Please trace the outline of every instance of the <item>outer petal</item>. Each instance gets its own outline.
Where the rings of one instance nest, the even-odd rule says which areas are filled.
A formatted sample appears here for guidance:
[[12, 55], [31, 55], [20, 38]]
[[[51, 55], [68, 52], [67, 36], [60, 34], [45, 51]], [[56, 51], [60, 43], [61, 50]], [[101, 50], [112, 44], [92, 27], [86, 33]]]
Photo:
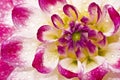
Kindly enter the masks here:
[[106, 65], [104, 64], [102, 65], [101, 65], [87, 73], [83, 76], [82, 80], [103, 80], [103, 77], [107, 74], [108, 70], [106, 69]]
[[102, 54], [104, 54], [104, 56], [109, 64], [110, 64], [111, 67], [110, 68], [114, 71], [119, 72], [120, 70], [119, 71], [120, 67], [120, 42], [116, 42], [118, 43], [112, 43], [108, 45], [108, 49], [103, 52]]
[[[23, 29], [21, 33], [23, 37], [24, 34], [27, 34], [27, 33], [33, 35], [31, 36], [36, 35], [36, 30], [38, 30], [39, 26], [44, 24], [48, 22], [50, 19], [45, 20], [47, 19], [46, 18], [45, 14], [41, 13], [43, 12], [38, 9], [40, 8], [37, 8], [37, 7], [33, 5], [31, 7], [31, 4], [20, 4], [16, 6], [15, 6], [12, 11], [12, 20], [14, 24], [17, 28], [20, 28], [20, 30], [24, 28], [24, 30]], [[24, 33], [22, 32], [24, 31]]]
[[14, 69], [14, 67], [5, 62], [1, 60], [0, 61], [0, 80], [7, 80], [7, 79], [10, 74]]
[[2, 43], [1, 48], [1, 58], [6, 61], [9, 62], [10, 62], [14, 63], [19, 62], [19, 57], [18, 59], [19, 53], [18, 55], [19, 51], [21, 51], [23, 47], [22, 45], [22, 41], [19, 40], [15, 38], [12, 39], [8, 40], [7, 40]]
[[[50, 27], [52, 26], [46, 25], [41, 26], [38, 30], [37, 35], [37, 39], [41, 41], [42, 42], [50, 41], [54, 41], [59, 38], [59, 37], [61, 33], [61, 31], [57, 29]], [[55, 33], [56, 33], [56, 34], [55, 35]]]
[[[23, 25], [27, 25], [25, 23], [26, 21], [29, 17], [31, 12], [29, 12], [31, 11], [26, 8], [19, 5], [20, 6], [15, 6], [12, 11], [12, 17], [13, 23], [14, 23], [16, 27], [22, 27]], [[21, 26], [18, 26], [19, 25]]]
[[56, 4], [59, 2], [63, 4], [66, 3], [66, 0], [37, 0], [39, 1], [39, 5], [43, 11], [48, 11], [49, 13], [51, 9], [49, 8], [52, 6], [58, 5]]
[[40, 46], [37, 52], [37, 54], [36, 54], [34, 59], [32, 65], [38, 72], [43, 73], [48, 73], [55, 69], [58, 63], [59, 58], [58, 55], [56, 43], [47, 43], [47, 44]]
[[72, 78], [76, 77], [81, 76], [82, 72], [82, 67], [80, 62], [76, 60], [74, 60], [70, 58], [66, 58], [66, 59], [61, 60], [58, 66], [58, 69], [61, 74], [67, 78]]
[[93, 3], [90, 4], [88, 8], [89, 14], [90, 12], [90, 16], [94, 22], [94, 19], [96, 23], [100, 18], [102, 13], [100, 8], [97, 4], [93, 2]]
[[[1, 48], [1, 59], [9, 63], [14, 66], [25, 67], [32, 67], [31, 65], [34, 58], [34, 54], [38, 46], [38, 45], [37, 41], [33, 39], [29, 39], [20, 37], [12, 37], [2, 43]], [[31, 43], [31, 47], [30, 45]]]

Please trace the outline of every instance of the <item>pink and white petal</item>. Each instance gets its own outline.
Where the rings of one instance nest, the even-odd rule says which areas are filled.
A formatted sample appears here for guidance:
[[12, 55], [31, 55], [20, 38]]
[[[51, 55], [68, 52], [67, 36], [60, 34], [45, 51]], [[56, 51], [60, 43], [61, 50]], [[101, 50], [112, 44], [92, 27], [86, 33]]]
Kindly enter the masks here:
[[[44, 14], [41, 14], [43, 13], [38, 10], [39, 9], [33, 8], [34, 13], [32, 14], [31, 15], [29, 19], [27, 20], [25, 24], [27, 25], [25, 26], [22, 28], [21, 28], [15, 32], [15, 33], [16, 36], [20, 36], [28, 38], [34, 38], [32, 37], [36, 38], [37, 30], [39, 29], [40, 25], [42, 25], [46, 23], [49, 23], [49, 20], [46, 20], [46, 17], [44, 17]], [[42, 21], [41, 19], [42, 17]]]
[[14, 27], [11, 26], [6, 24], [0, 24], [0, 42], [4, 41], [5, 40], [13, 34], [15, 30]]
[[94, 59], [90, 58], [92, 59], [85, 60], [82, 64], [84, 69], [84, 73], [87, 73], [96, 68], [104, 63], [105, 63], [105, 59], [104, 58], [100, 56], [96, 56]]
[[105, 53], [103, 54], [106, 54], [102, 57], [106, 57], [105, 58], [107, 62], [110, 66], [111, 70], [118, 72], [119, 72], [120, 67], [119, 69], [120, 64], [119, 66], [120, 56], [120, 42], [115, 42], [117, 43], [113, 43], [109, 44], [107, 49]]
[[57, 49], [56, 43], [47, 43], [45, 44], [40, 46], [34, 58], [32, 65], [38, 72], [46, 74], [47, 73], [49, 73], [55, 69], [58, 63], [59, 59], [59, 57]]
[[26, 20], [28, 20], [30, 16], [31, 12], [28, 8], [24, 7], [21, 5], [17, 5], [16, 7], [15, 5], [12, 11], [12, 18], [13, 22], [16, 27], [21, 27], [27, 24], [25, 24], [26, 22]]
[[[16, 27], [22, 29], [20, 28], [24, 28], [28, 30], [27, 32], [30, 33], [31, 31], [31, 35], [33, 32], [35, 36], [36, 35], [36, 31], [39, 27], [39, 26], [49, 22], [50, 20], [51, 19], [46, 19], [45, 13], [44, 15], [42, 12], [42, 10], [41, 12], [37, 6], [33, 6], [33, 4], [31, 7], [31, 4], [21, 4], [16, 6], [15, 6], [12, 11], [12, 18], [13, 22]], [[42, 21], [41, 19], [42, 17]]]
[[0, 59], [0, 80], [7, 80], [8, 77], [14, 69], [14, 67], [12, 66]]
[[114, 32], [113, 33], [117, 32], [118, 28], [119, 30], [120, 24], [120, 14], [110, 5], [108, 5], [107, 10], [108, 8], [108, 13], [110, 17], [114, 24]]
[[60, 74], [69, 79], [72, 78], [76, 77], [81, 76], [82, 72], [83, 72], [82, 67], [80, 62], [71, 58], [67, 58], [62, 60], [61, 60], [58, 66], [58, 70], [60, 73]]
[[1, 59], [8, 62], [13, 63], [14, 62], [15, 63], [19, 61], [18, 56], [20, 54], [18, 54], [21, 49], [22, 51], [23, 46], [22, 48], [22, 41], [18, 38], [19, 39], [15, 38], [11, 38], [13, 39], [9, 39], [5, 41], [1, 44]]
[[[103, 32], [104, 35], [109, 37], [110, 36], [113, 34], [114, 30], [114, 25], [112, 21], [107, 13], [107, 11], [103, 11], [103, 14], [100, 21], [97, 23], [97, 27], [98, 25], [97, 30], [98, 30], [102, 32]], [[104, 8], [104, 10], [105, 10], [105, 9]]]
[[98, 22], [101, 17], [102, 13], [101, 9], [100, 9], [99, 5], [94, 2], [92, 3], [88, 6], [88, 11], [90, 15], [90, 19], [93, 19], [91, 21], [96, 23], [97, 22]]
[[[37, 39], [42, 42], [55, 41], [59, 38], [61, 34], [61, 30], [56, 29], [48, 25], [45, 25], [41, 26], [38, 30], [37, 35]], [[56, 34], [55, 35], [55, 33], [56, 33]]]
[[[32, 60], [33, 62], [35, 52], [39, 44], [38, 45], [37, 40], [32, 39], [28, 38], [18, 37], [12, 37], [2, 43], [1, 48], [1, 59], [9, 63], [14, 66], [25, 67], [32, 67]], [[31, 43], [31, 47], [30, 45]]]
[[52, 22], [55, 27], [59, 29], [60, 27], [60, 29], [64, 28], [64, 24], [62, 19], [56, 14], [53, 14], [51, 17]]
[[50, 13], [57, 11], [59, 10], [57, 9], [60, 9], [66, 2], [66, 0], [37, 0], [39, 1], [39, 5], [42, 10]]
[[[110, 5], [105, 5], [103, 9], [103, 15], [101, 21], [102, 22], [98, 25], [105, 26], [101, 28], [104, 33], [106, 36], [110, 36], [117, 32], [120, 26], [120, 16], [118, 12]], [[113, 17], [113, 15], [114, 15], [114, 16]]]
[[23, 47], [21, 51], [20, 50], [20, 54], [19, 57], [21, 62], [23, 62], [20, 64], [24, 67], [29, 67], [27, 68], [31, 67], [30, 68], [32, 67], [32, 63], [34, 59], [34, 56], [36, 52], [36, 50], [40, 44], [39, 43], [35, 38], [27, 38], [23, 39], [23, 44], [22, 45]]
[[103, 78], [108, 72], [108, 71], [105, 64], [103, 64], [99, 66], [89, 72], [88, 72], [83, 76], [81, 80], [103, 80]]
[[66, 4], [65, 6], [64, 4], [63, 10], [66, 15], [75, 20], [78, 19], [78, 12], [76, 8], [72, 5], [68, 4]]

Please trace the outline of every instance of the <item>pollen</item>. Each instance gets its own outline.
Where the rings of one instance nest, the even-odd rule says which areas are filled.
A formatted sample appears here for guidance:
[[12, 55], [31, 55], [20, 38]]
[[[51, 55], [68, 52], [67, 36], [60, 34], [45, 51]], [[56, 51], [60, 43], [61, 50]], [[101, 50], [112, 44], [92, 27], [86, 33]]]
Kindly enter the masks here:
[[72, 34], [72, 40], [75, 41], [75, 42], [80, 40], [81, 36], [80, 32], [76, 32]]

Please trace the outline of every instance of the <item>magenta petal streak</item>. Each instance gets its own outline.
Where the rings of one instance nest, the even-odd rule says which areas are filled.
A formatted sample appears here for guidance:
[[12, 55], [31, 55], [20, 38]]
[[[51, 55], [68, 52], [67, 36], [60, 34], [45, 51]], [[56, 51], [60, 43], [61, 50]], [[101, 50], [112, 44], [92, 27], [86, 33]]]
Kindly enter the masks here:
[[52, 72], [50, 71], [52, 70], [44, 66], [43, 62], [44, 50], [42, 47], [35, 56], [35, 57], [32, 64], [33, 67], [36, 68], [37, 71], [45, 74], [48, 73]]
[[31, 12], [26, 8], [24, 7], [19, 6], [15, 6], [12, 11], [12, 18], [13, 22], [16, 27], [21, 27], [27, 24], [25, 24], [26, 22], [26, 21], [29, 17]]

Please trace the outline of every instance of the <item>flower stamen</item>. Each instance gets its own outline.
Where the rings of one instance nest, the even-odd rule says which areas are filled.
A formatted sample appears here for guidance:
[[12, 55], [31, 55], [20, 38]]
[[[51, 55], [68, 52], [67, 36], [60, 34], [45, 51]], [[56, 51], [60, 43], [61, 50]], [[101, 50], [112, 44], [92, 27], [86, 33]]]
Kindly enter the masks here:
[[75, 42], [80, 40], [81, 36], [80, 32], [74, 32], [72, 35], [72, 40], [75, 41]]

